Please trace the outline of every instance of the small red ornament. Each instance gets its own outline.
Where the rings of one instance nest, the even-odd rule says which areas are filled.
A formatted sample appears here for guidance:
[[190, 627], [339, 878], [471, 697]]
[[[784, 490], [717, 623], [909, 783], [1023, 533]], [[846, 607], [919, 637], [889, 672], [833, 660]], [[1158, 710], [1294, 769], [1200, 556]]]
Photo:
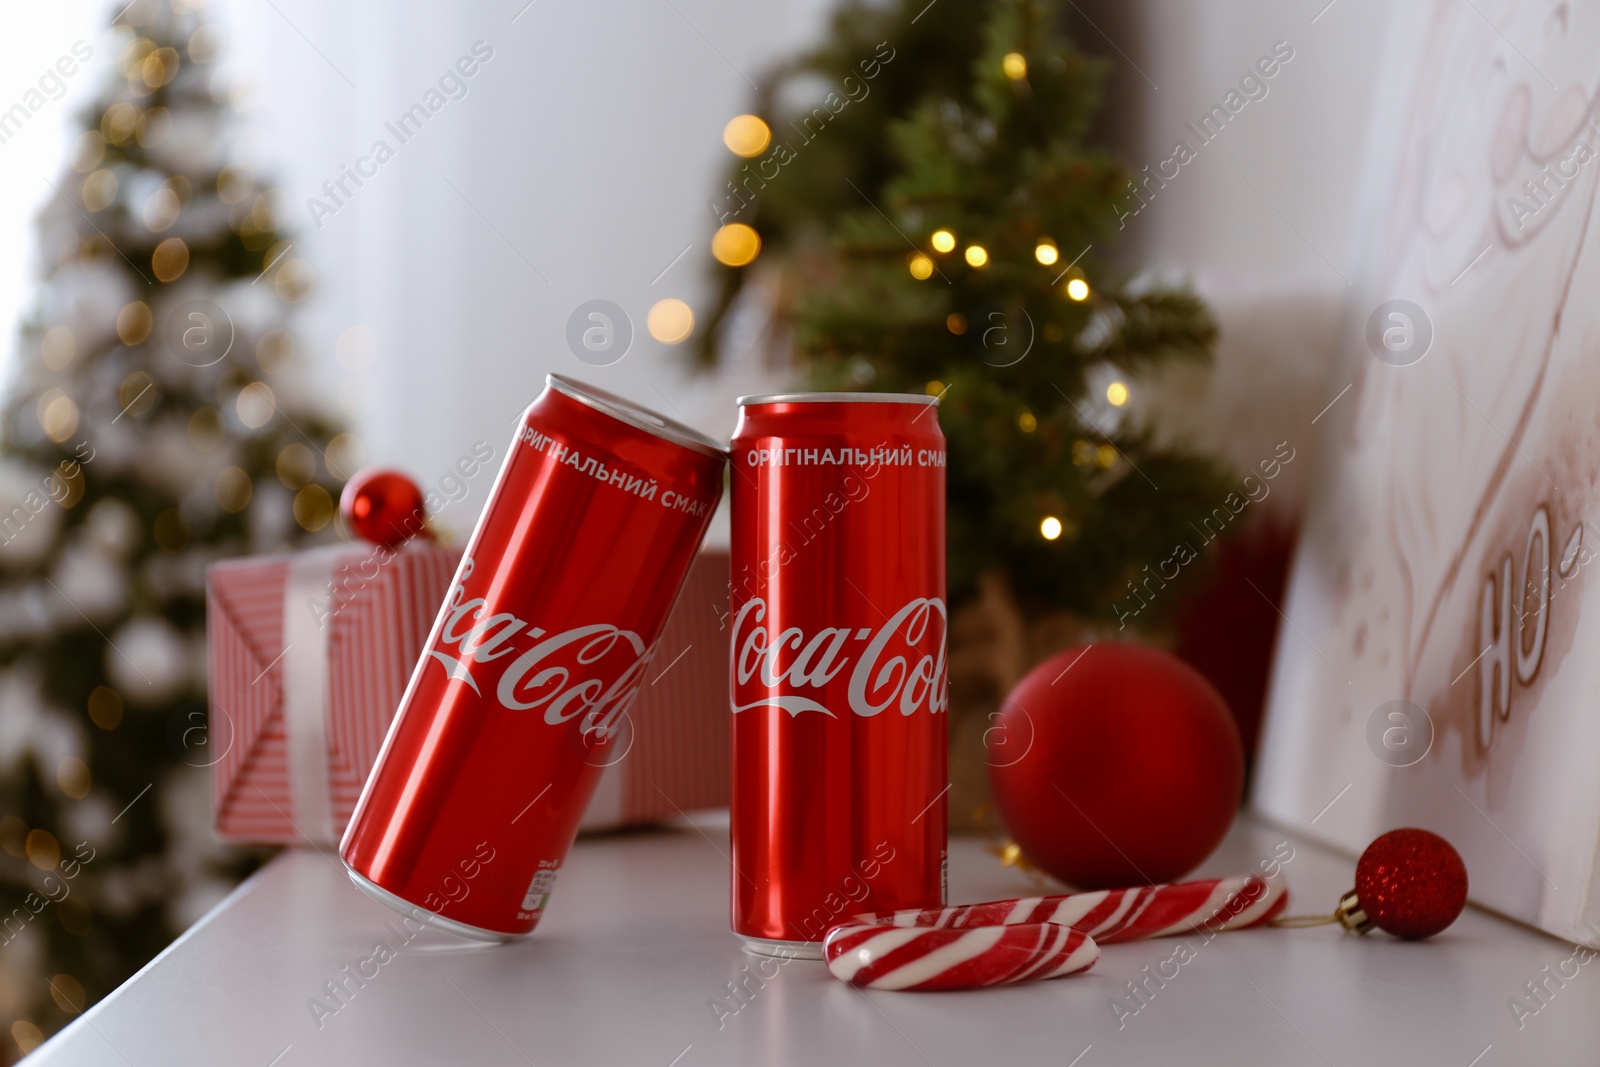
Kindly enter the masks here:
[[1198, 672], [1168, 653], [1134, 644], [1102, 643], [1065, 651], [1035, 668], [1012, 690], [987, 736], [990, 784], [1003, 822], [1030, 863], [1072, 886], [1088, 889], [1177, 881], [1206, 858], [1223, 839], [1239, 805], [1243, 783], [1243, 752], [1235, 721], [1217, 692]]
[[1463, 911], [1468, 893], [1468, 875], [1464, 864], [1456, 850], [1442, 837], [1423, 829], [1401, 828], [1380, 836], [1366, 848], [1356, 866], [1355, 887], [1341, 899], [1335, 915], [1347, 929], [1366, 934], [1374, 926], [1402, 939], [1415, 940], [1429, 937], [1447, 928]]
[[417, 534], [427, 534], [423, 494], [414, 481], [403, 473], [391, 469], [368, 468], [359, 472], [346, 483], [340, 498], [340, 509], [346, 524], [354, 534], [376, 544], [393, 548]]

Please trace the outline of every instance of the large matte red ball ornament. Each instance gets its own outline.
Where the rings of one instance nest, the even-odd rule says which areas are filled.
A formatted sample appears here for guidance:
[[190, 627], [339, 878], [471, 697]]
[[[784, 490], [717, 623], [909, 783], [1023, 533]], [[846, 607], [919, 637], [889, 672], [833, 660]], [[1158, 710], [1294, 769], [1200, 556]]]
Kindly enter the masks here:
[[345, 523], [355, 535], [379, 545], [396, 547], [411, 537], [425, 531], [424, 496], [414, 481], [405, 474], [395, 470], [368, 468], [359, 472], [347, 482], [341, 494], [340, 507]]
[[1469, 893], [1466, 867], [1456, 850], [1441, 836], [1422, 829], [1401, 828], [1378, 837], [1364, 852], [1357, 863], [1354, 892], [1359, 908], [1375, 926], [1403, 939], [1425, 939], [1447, 928], [1462, 913]]
[[990, 784], [1003, 822], [1029, 862], [1070, 885], [1090, 889], [1176, 881], [1200, 864], [1222, 840], [1239, 806], [1243, 785], [1244, 758], [1237, 725], [1219, 694], [1197, 671], [1168, 653], [1141, 646], [1109, 642], [1070, 649], [1037, 666], [1010, 693], [986, 739]]

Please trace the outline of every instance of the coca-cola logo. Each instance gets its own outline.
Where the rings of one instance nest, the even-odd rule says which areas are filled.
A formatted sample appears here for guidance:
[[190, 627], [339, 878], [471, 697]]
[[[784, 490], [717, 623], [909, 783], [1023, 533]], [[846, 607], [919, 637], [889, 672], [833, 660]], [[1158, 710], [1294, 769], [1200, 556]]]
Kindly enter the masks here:
[[633, 703], [651, 653], [637, 633], [609, 624], [590, 624], [551, 634], [508, 612], [491, 612], [484, 597], [466, 598], [466, 580], [473, 572], [474, 560], [464, 558], [459, 578], [447, 599], [436, 643], [426, 654], [441, 665], [450, 679], [464, 683], [480, 696], [484, 696], [475, 667], [504, 661], [492, 692], [502, 707], [515, 712], [538, 711], [549, 726], [577, 722], [580, 734], [604, 741], [617, 731]]
[[[798, 626], [775, 632], [766, 624], [767, 603], [759, 597], [745, 601], [736, 615], [733, 630], [732, 713], [777, 706], [794, 717], [809, 710], [837, 718], [836, 712], [807, 691], [817, 694], [849, 669], [846, 693], [850, 713], [870, 718], [893, 708], [905, 716], [924, 708], [932, 715], [946, 711], [946, 607], [939, 598], [914, 598], [878, 627], [824, 627], [808, 637]], [[741, 688], [753, 684], [764, 692], [756, 699], [740, 704]]]

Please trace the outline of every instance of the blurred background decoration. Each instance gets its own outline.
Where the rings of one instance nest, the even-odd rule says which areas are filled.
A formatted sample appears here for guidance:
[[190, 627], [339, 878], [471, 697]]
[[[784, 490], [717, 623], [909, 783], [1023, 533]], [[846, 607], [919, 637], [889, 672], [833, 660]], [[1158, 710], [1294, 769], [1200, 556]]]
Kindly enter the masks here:
[[208, 727], [204, 672], [204, 568], [214, 560], [330, 536], [339, 488], [360, 450], [311, 390], [285, 313], [308, 294], [309, 270], [277, 223], [267, 187], [229, 154], [234, 124], [224, 84], [212, 75], [218, 44], [215, 27], [182, 7], [140, 1], [121, 13], [102, 47], [114, 48], [114, 69], [80, 118], [70, 157], [38, 222], [44, 275], [7, 389], [0, 471], [0, 741], [0, 1004], [18, 1049], [26, 1051], [118, 984], [218, 901], [260, 857], [216, 845], [210, 831], [207, 769], [230, 741]]
[[[1224, 464], [1156, 440], [1127, 410], [1136, 381], [1174, 362], [1207, 363], [1217, 332], [1212, 316], [1194, 293], [1113, 258], [1123, 217], [1139, 207], [1131, 172], [1089, 137], [1110, 62], [1086, 57], [1061, 33], [1068, 4], [1031, 0], [938, 5], [902, 0], [890, 5], [849, 3], [836, 14], [828, 40], [769, 79], [752, 113], [730, 120], [724, 138], [734, 155], [712, 250], [723, 266], [719, 301], [699, 347], [702, 362], [716, 364], [718, 319], [763, 307], [769, 363], [798, 369], [812, 388], [925, 393], [940, 400], [939, 421], [949, 444], [948, 505], [953, 823], [969, 822], [983, 801], [983, 738], [1001, 699], [1033, 663], [1098, 631], [1124, 637], [1160, 632], [1179, 600], [1157, 568], [1180, 545], [1204, 546], [1197, 531], [1230, 491]], [[797, 81], [817, 81], [830, 89], [821, 107], [795, 107]]]
[[[1331, 378], [1352, 265], [1372, 84], [1351, 76], [1350, 57], [1374, 53], [1387, 10], [1376, 0], [1293, 14], [1271, 0], [940, 1], [678, 0], [670, 4], [530, 4], [523, 0], [64, 0], [7, 13], [17, 59], [0, 72], [0, 322], [8, 347], [0, 472], [0, 880], [0, 1059], [28, 1049], [145, 962], [261, 858], [212, 843], [205, 769], [229, 741], [206, 728], [202, 572], [206, 562], [341, 537], [332, 507], [342, 481], [368, 461], [407, 470], [442, 507], [430, 520], [458, 534], [472, 525], [492, 480], [452, 481], [456, 462], [483, 439], [499, 447], [547, 372], [568, 373], [728, 436], [735, 396], [798, 384], [939, 393], [950, 444], [957, 824], [982, 801], [981, 735], [1001, 695], [1055, 647], [1116, 633], [1129, 588], [1282, 441], [1297, 450], [1271, 490], [1128, 624], [1196, 664], [1224, 693], [1252, 750], [1284, 573], [1313, 456], [1310, 424], [1346, 383]], [[1126, 179], [1171, 156], [1174, 139], [1284, 37], [1298, 55], [1196, 161], [1128, 219]], [[564, 341], [571, 316], [596, 299], [622, 308], [634, 340], [617, 359], [588, 359]], [[389, 129], [433, 92], [440, 104], [403, 143]], [[358, 183], [347, 177], [382, 139], [396, 152]], [[725, 512], [709, 543], [727, 544]]]

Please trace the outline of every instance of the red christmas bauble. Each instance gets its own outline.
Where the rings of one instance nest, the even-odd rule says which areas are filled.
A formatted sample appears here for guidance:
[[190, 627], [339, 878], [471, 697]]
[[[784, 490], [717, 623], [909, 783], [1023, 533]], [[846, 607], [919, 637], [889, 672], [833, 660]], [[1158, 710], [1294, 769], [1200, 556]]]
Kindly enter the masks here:
[[1463, 911], [1469, 890], [1466, 867], [1456, 850], [1441, 836], [1422, 829], [1402, 828], [1381, 835], [1363, 853], [1356, 867], [1355, 890], [1360, 907], [1377, 927], [1403, 939], [1422, 939], [1443, 931]]
[[370, 468], [359, 472], [347, 482], [341, 494], [340, 507], [345, 523], [355, 535], [379, 545], [394, 547], [425, 530], [424, 497], [416, 483], [405, 474], [395, 470]]
[[1175, 881], [1195, 868], [1222, 840], [1237, 810], [1243, 787], [1244, 756], [1235, 720], [1214, 688], [1195, 670], [1168, 653], [1136, 645], [1108, 643], [1069, 649], [1030, 671], [1009, 695], [986, 739], [990, 783], [1002, 820], [1030, 863], [1071, 885], [1090, 889]]

